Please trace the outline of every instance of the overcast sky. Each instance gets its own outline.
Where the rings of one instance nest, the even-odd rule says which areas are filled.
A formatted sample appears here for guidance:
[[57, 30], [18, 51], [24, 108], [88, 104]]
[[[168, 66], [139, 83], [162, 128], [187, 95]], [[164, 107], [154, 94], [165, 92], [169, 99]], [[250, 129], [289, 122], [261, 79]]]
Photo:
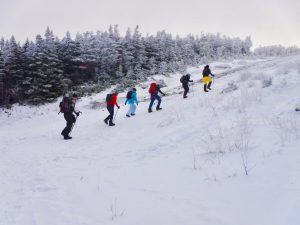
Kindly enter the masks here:
[[34, 40], [37, 34], [44, 34], [46, 27], [49, 26], [57, 36], [62, 37], [68, 29], [73, 36], [78, 32], [107, 30], [110, 24], [118, 24], [122, 35], [128, 27], [134, 28], [138, 24], [140, 27], [140, 31], [144, 34], [148, 33], [153, 34], [160, 30], [165, 30], [175, 35], [185, 36], [190, 33], [197, 35], [203, 33], [220, 33], [232, 37], [239, 37], [243, 39], [250, 34], [255, 47], [265, 45], [281, 44], [285, 46], [294, 45], [300, 46], [300, 0], [0, 0], [0, 37], [9, 38], [14, 35], [18, 41], [22, 42], [27, 38]]

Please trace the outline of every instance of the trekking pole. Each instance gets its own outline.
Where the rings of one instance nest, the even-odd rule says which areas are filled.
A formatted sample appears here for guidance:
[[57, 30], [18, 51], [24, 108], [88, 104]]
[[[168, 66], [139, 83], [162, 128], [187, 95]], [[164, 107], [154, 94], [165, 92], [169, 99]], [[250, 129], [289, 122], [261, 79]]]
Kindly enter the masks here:
[[[80, 117], [76, 115], [76, 117], [74, 123], [72, 125], [71, 130], [69, 134], [70, 136], [71, 134], [73, 129], [77, 121], [77, 118]], [[79, 110], [78, 115], [82, 114], [82, 111], [81, 113]]]
[[115, 119], [117, 115], [119, 108], [117, 108], [116, 113], [113, 119], [113, 122], [115, 122]]
[[69, 134], [70, 136], [72, 132], [75, 124], [77, 120], [77, 115], [76, 118], [73, 124], [72, 125], [71, 130]]
[[193, 85], [194, 87], [194, 82], [192, 82], [192, 94], [194, 97], [194, 92]]

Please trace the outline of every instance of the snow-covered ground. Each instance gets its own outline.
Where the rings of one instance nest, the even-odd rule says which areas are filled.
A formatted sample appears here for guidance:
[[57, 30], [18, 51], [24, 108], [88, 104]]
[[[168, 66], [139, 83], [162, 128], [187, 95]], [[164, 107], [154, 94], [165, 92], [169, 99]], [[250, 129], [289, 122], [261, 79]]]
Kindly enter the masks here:
[[[92, 108], [94, 101], [103, 102], [105, 93], [81, 99], [76, 106], [82, 113], [72, 134], [73, 139], [68, 141], [63, 140], [60, 134], [65, 122], [62, 115], [57, 115], [58, 103], [37, 107], [15, 107], [9, 112], [1, 111], [0, 120], [1, 127], [0, 132], [0, 225], [105, 225], [109, 224], [130, 225], [300, 225], [300, 112], [295, 112], [295, 105], [300, 102], [300, 55], [291, 57], [247, 60], [212, 63], [211, 68], [218, 78], [213, 83], [211, 92], [203, 93], [203, 83], [195, 82], [187, 99], [183, 100], [179, 82], [180, 74], [175, 74], [169, 77], [154, 77], [164, 80], [167, 85], [163, 90], [169, 94], [162, 102], [163, 111], [147, 113], [148, 101], [147, 89], [138, 86], [138, 96], [141, 100], [135, 117], [125, 118], [127, 107], [123, 105], [124, 100], [119, 101], [121, 108], [118, 113], [115, 127], [109, 127], [102, 122], [108, 113], [101, 107]], [[199, 81], [203, 65], [189, 69], [193, 80]], [[121, 93], [120, 98], [124, 97], [126, 93]]]

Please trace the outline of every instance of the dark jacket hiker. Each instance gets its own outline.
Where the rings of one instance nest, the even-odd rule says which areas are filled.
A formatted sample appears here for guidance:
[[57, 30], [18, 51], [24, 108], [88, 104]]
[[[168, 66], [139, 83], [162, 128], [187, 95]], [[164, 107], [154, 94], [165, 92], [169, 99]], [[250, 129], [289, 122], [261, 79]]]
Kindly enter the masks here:
[[159, 95], [157, 94], [160, 93], [164, 96], [165, 96], [165, 93], [162, 92], [160, 88], [160, 86], [155, 83], [151, 83], [149, 90], [150, 96], [151, 96], [150, 98], [150, 102], [148, 110], [149, 113], [153, 112], [152, 111], [152, 107], [155, 100], [159, 101], [158, 102], [156, 109], [157, 110], [161, 110], [162, 108], [160, 107], [161, 101], [161, 99]]
[[69, 136], [70, 133], [73, 127], [76, 120], [75, 114], [78, 117], [80, 113], [75, 111], [75, 106], [78, 96], [75, 94], [73, 94], [72, 98], [66, 97], [65, 96], [60, 104], [60, 112], [64, 113], [64, 117], [66, 121], [66, 126], [61, 133], [63, 136], [65, 140], [66, 140], [73, 138]]
[[189, 87], [188, 83], [191, 82], [193, 82], [193, 80], [190, 80], [190, 74], [185, 74], [187, 75], [182, 76], [180, 80], [180, 82], [181, 82], [184, 89], [183, 98], [187, 98], [187, 94], [189, 91]]
[[114, 126], [115, 124], [113, 123], [114, 111], [114, 106], [117, 106], [119, 110], [120, 106], [117, 103], [117, 98], [118, 92], [114, 92], [116, 93], [109, 94], [107, 95], [106, 100], [107, 105], [107, 109], [109, 113], [109, 114], [104, 120], [104, 122], [110, 126]]

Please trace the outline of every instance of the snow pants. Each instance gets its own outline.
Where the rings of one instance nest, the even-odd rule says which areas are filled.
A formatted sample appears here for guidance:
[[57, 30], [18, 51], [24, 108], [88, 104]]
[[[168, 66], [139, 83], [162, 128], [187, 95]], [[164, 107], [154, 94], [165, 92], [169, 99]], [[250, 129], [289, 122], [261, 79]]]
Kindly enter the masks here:
[[108, 103], [107, 107], [107, 111], [108, 109], [109, 114], [106, 118], [105, 120], [108, 121], [109, 119], [110, 124], [113, 120], [114, 112], [114, 105], [109, 105]]
[[71, 113], [64, 113], [64, 117], [66, 121], [66, 126], [61, 133], [64, 137], [70, 136], [69, 135], [70, 131], [71, 132], [73, 125], [75, 121], [76, 120], [74, 115]]
[[212, 82], [212, 78], [209, 76], [204, 76], [203, 78], [203, 82], [204, 84], [208, 84], [208, 83]]
[[157, 94], [151, 94], [151, 99], [149, 107], [149, 110], [152, 110], [152, 107], [155, 100], [159, 101], [158, 102], [156, 109], [157, 107], [157, 109], [160, 108], [161, 100], [160, 96]]
[[129, 115], [134, 114], [135, 114], [136, 108], [136, 106], [133, 102], [133, 104], [129, 104], [129, 109], [127, 113], [127, 115], [131, 116]]
[[186, 97], [188, 92], [189, 92], [189, 87], [187, 83], [182, 85], [184, 89], [184, 92], [183, 97]]

